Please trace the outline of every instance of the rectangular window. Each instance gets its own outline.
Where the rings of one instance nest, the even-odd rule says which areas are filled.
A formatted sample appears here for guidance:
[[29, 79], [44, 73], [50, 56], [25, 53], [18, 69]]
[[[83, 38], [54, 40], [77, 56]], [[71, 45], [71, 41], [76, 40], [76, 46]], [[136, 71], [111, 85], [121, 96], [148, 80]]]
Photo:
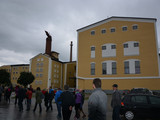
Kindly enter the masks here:
[[43, 77], [43, 74], [40, 74], [40, 77]]
[[106, 33], [106, 30], [104, 29], [102, 30], [101, 31], [102, 34]]
[[106, 46], [102, 46], [102, 50], [106, 50]]
[[41, 79], [39, 82], [40, 86], [42, 83]]
[[43, 63], [41, 63], [41, 66], [43, 66]]
[[39, 65], [39, 63], [37, 63], [37, 68]]
[[95, 47], [91, 47], [91, 51], [95, 51]]
[[135, 61], [135, 74], [140, 74], [140, 61]]
[[152, 96], [148, 97], [150, 98], [150, 101], [152, 105], [160, 105], [160, 98], [158, 97]]
[[36, 74], [36, 77], [40, 76], [38, 75], [40, 74]]
[[111, 45], [111, 49], [116, 49], [116, 45]]
[[115, 32], [115, 28], [111, 28], [110, 31], [111, 32]]
[[129, 61], [125, 61], [124, 64], [124, 70], [125, 74], [129, 74]]
[[112, 74], [116, 74], [117, 72], [117, 71], [116, 68], [117, 70], [116, 66], [116, 62], [112, 62]]
[[139, 47], [139, 43], [134, 43], [134, 47]]
[[125, 26], [126, 27], [122, 27], [122, 31], [127, 31], [127, 27]]
[[133, 25], [132, 28], [133, 30], [137, 30], [138, 28], [138, 26], [137, 25]]
[[95, 31], [91, 31], [91, 35], [95, 35]]
[[95, 75], [95, 63], [91, 63], [91, 75]]
[[39, 69], [37, 67], [36, 72], [39, 72]]
[[40, 72], [43, 72], [43, 70], [44, 69], [40, 68]]
[[128, 48], [128, 44], [124, 44], [124, 48]]
[[54, 78], [56, 78], [56, 75], [54, 75]]
[[107, 63], [102, 63], [102, 74], [105, 75], [107, 74]]
[[148, 103], [147, 100], [146, 96], [133, 96], [132, 95], [131, 100], [133, 103], [138, 103], [143, 104], [141, 103], [145, 104]]

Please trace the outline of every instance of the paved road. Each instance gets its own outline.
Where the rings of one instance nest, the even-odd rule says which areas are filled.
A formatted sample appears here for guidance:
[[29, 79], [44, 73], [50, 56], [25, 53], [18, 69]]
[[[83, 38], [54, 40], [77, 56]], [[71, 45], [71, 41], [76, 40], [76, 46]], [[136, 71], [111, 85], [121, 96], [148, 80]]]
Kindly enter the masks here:
[[[37, 109], [35, 113], [32, 111], [34, 107], [34, 103], [35, 99], [33, 97], [32, 102], [31, 110], [30, 111], [26, 111], [26, 106], [24, 102], [24, 110], [23, 112], [19, 112], [18, 110], [18, 106], [15, 106], [14, 103], [14, 99], [11, 99], [11, 100], [10, 104], [9, 104], [4, 101], [3, 100], [0, 104], [0, 120], [58, 120], [56, 119], [57, 113], [56, 105], [54, 103], [53, 106], [53, 111], [50, 111], [46, 112], [45, 109], [44, 102], [42, 105], [42, 112], [40, 115], [39, 110], [39, 106], [37, 106]], [[112, 112], [112, 108], [111, 110], [110, 104], [111, 96], [108, 96], [108, 105], [107, 120], [111, 120]], [[86, 100], [84, 104], [84, 111], [86, 114], [87, 116], [88, 112], [88, 101]], [[73, 120], [75, 113], [75, 112], [73, 109], [71, 119], [69, 120]], [[87, 118], [85, 119], [83, 120], [85, 120], [89, 119]]]

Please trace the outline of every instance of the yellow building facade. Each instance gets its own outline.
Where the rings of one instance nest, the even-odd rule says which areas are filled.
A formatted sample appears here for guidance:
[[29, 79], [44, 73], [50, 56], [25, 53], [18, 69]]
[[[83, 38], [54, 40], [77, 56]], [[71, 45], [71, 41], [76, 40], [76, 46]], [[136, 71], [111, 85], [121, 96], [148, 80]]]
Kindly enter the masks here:
[[8, 72], [10, 73], [10, 77], [12, 85], [14, 86], [18, 84], [17, 81], [19, 77], [21, 72], [29, 72], [29, 64], [18, 64], [14, 65], [5, 65], [0, 67], [0, 69], [4, 69]]
[[160, 85], [159, 61], [158, 51], [158, 47], [156, 27], [156, 19], [152, 18], [144, 18], [122, 17], [111, 17], [106, 19], [77, 30], [78, 34], [77, 55], [77, 80], [76, 84], [78, 89], [92, 89], [92, 82], [94, 78], [100, 78], [102, 81], [102, 88], [108, 90], [112, 89], [112, 85], [116, 83], [119, 85], [119, 89], [130, 89], [136, 87], [143, 87], [148, 88], [154, 90], [159, 90], [160, 88], [159, 83]]
[[67, 84], [71, 87], [75, 87], [76, 81], [75, 77], [76, 75], [76, 62], [62, 62], [58, 60], [58, 55], [54, 53], [57, 53], [55, 52], [54, 51], [53, 57], [46, 54], [43, 54], [41, 53], [34, 57], [30, 59], [30, 66], [29, 70], [35, 77], [35, 79], [33, 83], [31, 84], [34, 89], [37, 89], [35, 88], [40, 87], [42, 89], [47, 89], [51, 87], [54, 88], [63, 88], [64, 85]]
[[69, 85], [70, 88], [76, 88], [76, 61], [71, 61], [73, 62], [64, 62], [63, 65], [63, 87], [65, 84]]

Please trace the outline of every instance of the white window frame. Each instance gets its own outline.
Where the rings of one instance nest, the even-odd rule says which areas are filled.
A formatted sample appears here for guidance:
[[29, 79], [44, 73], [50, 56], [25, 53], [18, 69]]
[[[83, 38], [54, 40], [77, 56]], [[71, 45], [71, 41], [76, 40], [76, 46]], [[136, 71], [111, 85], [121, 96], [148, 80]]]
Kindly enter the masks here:
[[[141, 64], [141, 60], [137, 59], [128, 59], [123, 62], [124, 64], [125, 61], [129, 61], [129, 73], [126, 74], [140, 74], [141, 74], [141, 70], [140, 68], [140, 73], [136, 73], [135, 61], [139, 61]], [[126, 75], [125, 71], [124, 69], [124, 75], [125, 73]], [[140, 63], [140, 67], [141, 69], [141, 65]]]
[[[102, 75], [112, 75], [116, 75], [117, 74], [117, 61], [111, 60], [106, 60], [108, 61], [103, 61], [102, 64], [105, 63], [106, 63], [106, 74], [103, 74], [103, 67], [102, 70]], [[114, 74], [113, 73], [113, 68], [112, 63], [115, 62], [116, 64], [116, 73]]]
[[[96, 66], [95, 68], [96, 64], [95, 62], [91, 62], [90, 65], [90, 75], [92, 75], [92, 76], [96, 74], [95, 71], [96, 73]], [[92, 70], [91, 65], [94, 64], [94, 74], [92, 74]]]
[[96, 50], [96, 47], [94, 46], [92, 46], [90, 47], [91, 53], [91, 58], [95, 58], [95, 50], [91, 50], [92, 47], [94, 47]]

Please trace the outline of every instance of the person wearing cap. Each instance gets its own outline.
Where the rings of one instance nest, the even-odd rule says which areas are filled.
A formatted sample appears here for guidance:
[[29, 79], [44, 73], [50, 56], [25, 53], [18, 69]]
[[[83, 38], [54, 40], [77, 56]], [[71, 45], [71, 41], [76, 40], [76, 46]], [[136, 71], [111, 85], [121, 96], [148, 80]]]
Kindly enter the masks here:
[[88, 102], [88, 117], [89, 119], [87, 120], [106, 120], [107, 106], [107, 95], [102, 91], [101, 86], [101, 80], [99, 78], [95, 78], [93, 81], [93, 87], [94, 91], [93, 92], [90, 96]]
[[118, 85], [117, 84], [113, 84], [112, 88], [113, 86], [113, 92], [112, 96], [111, 105], [113, 109], [112, 118], [112, 120], [122, 120], [120, 118], [120, 114], [121, 100], [121, 95], [119, 91], [118, 90]]

